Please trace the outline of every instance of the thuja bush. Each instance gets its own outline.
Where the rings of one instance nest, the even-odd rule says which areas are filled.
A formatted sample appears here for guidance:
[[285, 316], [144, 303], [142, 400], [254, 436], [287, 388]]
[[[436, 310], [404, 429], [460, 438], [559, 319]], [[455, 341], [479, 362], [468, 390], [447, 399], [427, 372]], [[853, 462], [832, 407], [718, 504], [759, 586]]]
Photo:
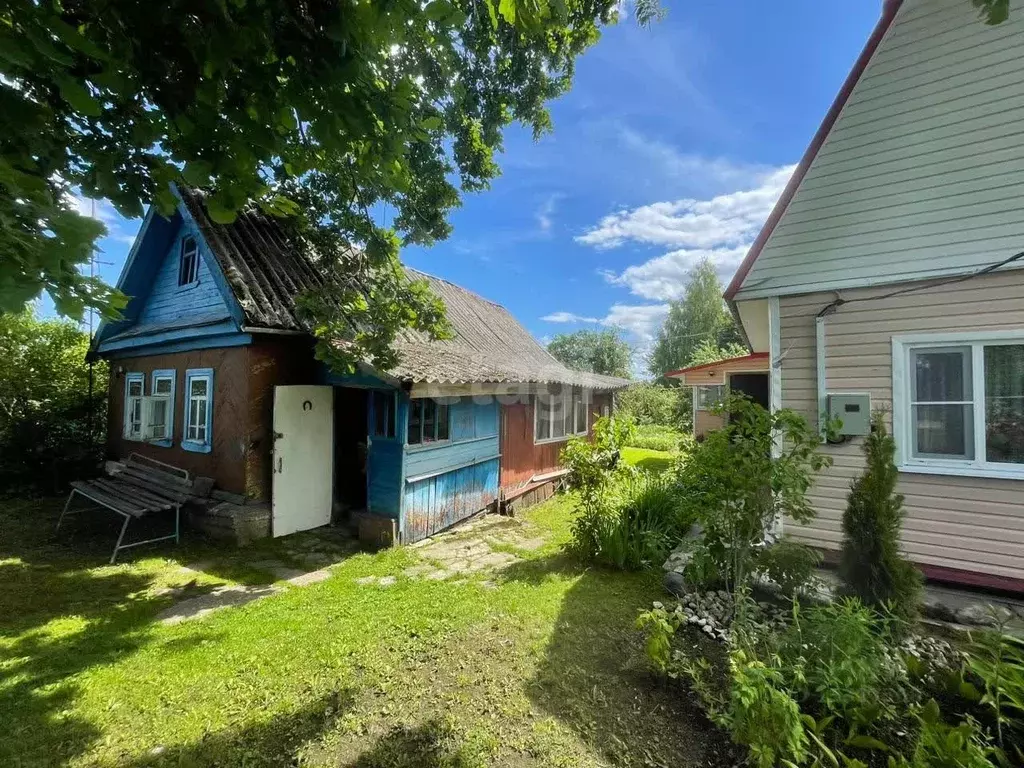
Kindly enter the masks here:
[[839, 570], [845, 594], [859, 598], [864, 604], [878, 608], [885, 607], [894, 614], [908, 621], [916, 616], [922, 584], [921, 574], [899, 554], [899, 541], [904, 515], [903, 496], [895, 492], [898, 474], [895, 463], [895, 441], [886, 428], [883, 411], [875, 411], [872, 420], [872, 429], [864, 444], [866, 467], [864, 473], [853, 482], [842, 524], [844, 534]]

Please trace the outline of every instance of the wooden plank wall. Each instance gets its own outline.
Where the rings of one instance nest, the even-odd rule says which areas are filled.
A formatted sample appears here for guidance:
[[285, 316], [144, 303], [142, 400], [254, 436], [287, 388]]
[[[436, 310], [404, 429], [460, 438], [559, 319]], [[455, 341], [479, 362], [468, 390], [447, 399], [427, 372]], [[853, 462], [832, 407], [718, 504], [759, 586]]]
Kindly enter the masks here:
[[[560, 468], [559, 455], [568, 439], [540, 444], [534, 444], [534, 398], [530, 397], [528, 402], [502, 405], [501, 466], [500, 488], [507, 491], [523, 486], [535, 475], [554, 471]], [[588, 417], [588, 435], [592, 437], [594, 423], [605, 405], [611, 406], [612, 398], [611, 393], [594, 393]]]

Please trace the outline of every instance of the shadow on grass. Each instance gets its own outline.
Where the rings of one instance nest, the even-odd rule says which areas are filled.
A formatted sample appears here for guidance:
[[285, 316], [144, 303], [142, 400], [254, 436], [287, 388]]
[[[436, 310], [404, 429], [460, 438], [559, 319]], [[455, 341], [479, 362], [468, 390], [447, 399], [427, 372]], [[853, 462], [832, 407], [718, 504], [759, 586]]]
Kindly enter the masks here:
[[647, 457], [639, 460], [634, 464], [642, 470], [658, 474], [670, 470], [674, 462], [674, 458], [670, 456], [668, 457]]
[[[60, 764], [81, 754], [101, 735], [93, 725], [75, 715], [74, 710], [79, 693], [74, 677], [94, 666], [109, 664], [147, 644], [155, 615], [174, 602], [175, 597], [148, 592], [159, 570], [136, 568], [128, 562], [105, 568], [118, 526], [113, 515], [85, 515], [71, 531], [53, 532], [65, 499], [52, 499], [27, 502], [7, 500], [0, 502], [0, 721], [4, 735], [0, 740], [0, 765]], [[194, 595], [208, 588], [192, 586], [188, 591]]]
[[336, 725], [338, 719], [352, 707], [352, 694], [348, 691], [340, 691], [316, 698], [300, 709], [278, 715], [268, 720], [233, 729], [229, 728], [207, 734], [197, 741], [156, 750], [129, 760], [118, 761], [117, 765], [123, 768], [159, 768], [164, 765], [179, 768], [205, 768], [212, 766], [258, 768], [275, 768], [300, 764], [302, 749]]
[[377, 740], [372, 748], [363, 753], [352, 762], [342, 763], [350, 768], [475, 768], [483, 764], [479, 756], [474, 754], [462, 741], [461, 737], [453, 728], [438, 720], [431, 720], [417, 727], [399, 726]]
[[644, 638], [634, 625], [639, 612], [648, 609], [653, 601], [664, 598], [657, 572], [628, 573], [586, 566], [566, 554], [558, 554], [513, 565], [503, 571], [503, 579], [538, 583], [557, 576], [577, 579], [565, 595], [544, 659], [527, 689], [536, 705], [575, 730], [586, 741], [617, 765], [730, 766], [742, 763], [725, 733], [708, 721], [690, 692], [653, 674], [644, 650]]

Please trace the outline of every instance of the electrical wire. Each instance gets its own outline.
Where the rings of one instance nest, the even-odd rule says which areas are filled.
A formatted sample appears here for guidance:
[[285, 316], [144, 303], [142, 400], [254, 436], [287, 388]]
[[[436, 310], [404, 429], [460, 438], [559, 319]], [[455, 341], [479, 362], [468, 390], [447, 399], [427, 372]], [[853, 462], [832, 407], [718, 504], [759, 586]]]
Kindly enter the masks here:
[[836, 291], [836, 299], [817, 313], [817, 317], [824, 317], [834, 313], [845, 304], [872, 301], [879, 301], [943, 286], [961, 283], [992, 272], [1024, 258], [1024, 250], [1008, 258], [971, 273], [954, 277], [937, 280], [924, 284], [896, 290], [878, 296], [860, 297], [849, 299], [843, 299]]

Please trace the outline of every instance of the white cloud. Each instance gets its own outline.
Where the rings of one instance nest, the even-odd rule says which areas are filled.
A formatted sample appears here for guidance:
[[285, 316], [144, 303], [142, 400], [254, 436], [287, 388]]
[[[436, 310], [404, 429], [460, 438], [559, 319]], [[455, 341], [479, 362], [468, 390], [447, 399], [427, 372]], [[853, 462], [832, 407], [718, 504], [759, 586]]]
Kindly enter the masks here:
[[109, 201], [104, 199], [92, 200], [79, 194], [69, 194], [69, 202], [81, 215], [97, 219], [106, 225], [111, 230], [124, 220]]
[[724, 283], [729, 280], [743, 258], [789, 179], [795, 166], [787, 166], [772, 170], [753, 188], [716, 196], [706, 200], [686, 199], [651, 204], [605, 216], [596, 226], [576, 238], [578, 242], [603, 250], [620, 247], [628, 243], [674, 247], [671, 251], [619, 272], [603, 269], [597, 271], [610, 283], [625, 286], [635, 295], [651, 300], [666, 301], [681, 296], [689, 271], [702, 260], [711, 260]]
[[618, 247], [628, 242], [695, 248], [713, 248], [721, 246], [734, 246], [750, 240], [761, 226], [792, 173], [794, 166], [786, 166], [769, 173], [756, 188], [716, 196], [708, 200], [685, 199], [668, 202], [659, 202], [605, 216], [595, 227], [576, 237], [577, 242], [603, 249]]
[[606, 270], [599, 271], [609, 283], [626, 286], [633, 294], [649, 299], [666, 301], [679, 298], [684, 290], [690, 271], [703, 260], [708, 259], [712, 261], [722, 282], [728, 283], [750, 246], [745, 244], [734, 248], [702, 249], [682, 249], [670, 252], [641, 264], [628, 267], [621, 274]]
[[550, 233], [554, 222], [553, 217], [559, 202], [563, 196], [561, 193], [555, 193], [550, 195], [544, 200], [536, 211], [535, 216], [540, 232], [546, 235]]
[[558, 311], [549, 314], [541, 318], [542, 321], [554, 323], [599, 323], [601, 319], [594, 317], [588, 317], [579, 315], [565, 311]]
[[603, 325], [621, 328], [640, 342], [642, 347], [654, 339], [669, 309], [668, 304], [636, 305], [614, 304], [609, 310], [607, 315], [599, 321]]
[[629, 127], [624, 126], [619, 129], [618, 139], [623, 148], [636, 158], [648, 161], [650, 165], [666, 175], [699, 182], [698, 186], [705, 189], [732, 189], [759, 184], [777, 170], [775, 168], [761, 164], [742, 163], [720, 157], [716, 158], [681, 152], [672, 145], [641, 133]]
[[553, 312], [541, 318], [542, 321], [554, 323], [575, 323], [598, 324], [609, 327], [618, 327], [638, 341], [645, 342], [654, 339], [668, 310], [668, 304], [638, 305], [617, 304], [612, 306], [603, 318], [584, 316], [565, 311]]

